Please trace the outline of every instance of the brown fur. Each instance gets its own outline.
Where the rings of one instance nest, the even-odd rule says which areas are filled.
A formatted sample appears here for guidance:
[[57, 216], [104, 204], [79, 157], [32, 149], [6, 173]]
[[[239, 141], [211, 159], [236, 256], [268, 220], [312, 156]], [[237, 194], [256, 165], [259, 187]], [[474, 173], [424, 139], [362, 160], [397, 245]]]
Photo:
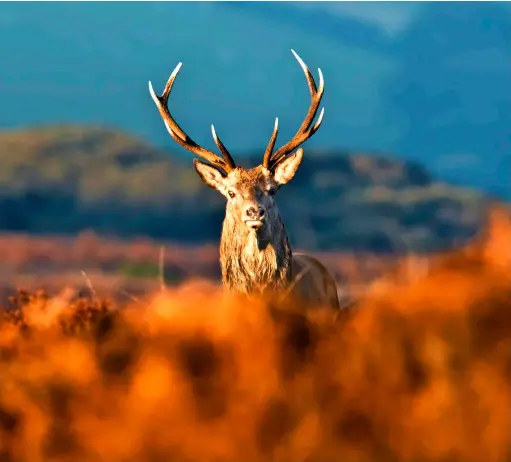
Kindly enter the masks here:
[[293, 272], [293, 280], [300, 278], [301, 284], [297, 284], [298, 296], [305, 300], [324, 306], [330, 306], [333, 308], [340, 308], [337, 291], [336, 283], [324, 265], [312, 256], [304, 254], [294, 254], [292, 260]]
[[[222, 193], [227, 199], [220, 246], [220, 258], [223, 285], [232, 292], [247, 295], [273, 292], [299, 298], [310, 303], [329, 306], [338, 309], [339, 305], [335, 280], [320, 262], [308, 255], [293, 255], [286, 230], [273, 196], [269, 191], [275, 190], [292, 179], [302, 159], [303, 151], [299, 150], [283, 162], [272, 172], [262, 166], [247, 170], [239, 167], [226, 175], [216, 168], [195, 159], [195, 168], [206, 184]], [[256, 230], [250, 228], [243, 220], [245, 210], [251, 206], [264, 209], [266, 218], [263, 226]], [[230, 197], [229, 192], [236, 196]]]

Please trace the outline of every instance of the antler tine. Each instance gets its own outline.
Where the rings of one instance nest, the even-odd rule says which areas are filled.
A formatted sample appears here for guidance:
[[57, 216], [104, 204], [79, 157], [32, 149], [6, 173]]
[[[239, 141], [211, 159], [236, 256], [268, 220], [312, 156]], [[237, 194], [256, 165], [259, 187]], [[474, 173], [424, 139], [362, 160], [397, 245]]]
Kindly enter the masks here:
[[277, 151], [271, 160], [270, 167], [273, 169], [285, 159], [287, 154], [291, 152], [299, 146], [314, 134], [319, 128], [323, 120], [324, 114], [324, 109], [323, 107], [316, 122], [313, 127], [309, 130], [301, 134], [297, 137], [293, 138], [293, 144], [287, 149], [281, 153]]
[[214, 165], [221, 168], [228, 173], [235, 168], [235, 164], [231, 156], [223, 144], [217, 144], [220, 148], [224, 158], [222, 158], [216, 154], [208, 150], [203, 148], [192, 140], [181, 128], [171, 115], [168, 108], [168, 99], [170, 94], [176, 77], [182, 65], [181, 61], [173, 71], [169, 78], [161, 96], [157, 96], [149, 80], [149, 92], [158, 109], [166, 127], [171, 137], [184, 148], [208, 161]]
[[231, 168], [235, 168], [235, 164], [233, 159], [223, 143], [222, 142], [217, 135], [215, 130], [214, 125], [211, 125], [211, 129], [213, 138], [216, 144], [222, 153], [223, 156], [225, 160], [231, 167]]
[[270, 168], [270, 161], [271, 157], [276, 141], [278, 133], [278, 118], [276, 118], [275, 121], [274, 127], [269, 143], [265, 151], [263, 159], [263, 166], [268, 169]]
[[[315, 118], [323, 96], [324, 90], [324, 79], [320, 68], [318, 71], [320, 80], [319, 84], [319, 88], [317, 88], [312, 74], [307, 66], [294, 50], [291, 50], [304, 72], [307, 82], [311, 97], [311, 102], [306, 116], [298, 130], [292, 139], [280, 148], [272, 155], [268, 158], [268, 168], [273, 168], [282, 161], [284, 157], [313, 135], [319, 128], [322, 122], [324, 114], [324, 108], [321, 110], [320, 115], [316, 123], [311, 128], [311, 125]], [[265, 158], [266, 160], [266, 151]]]

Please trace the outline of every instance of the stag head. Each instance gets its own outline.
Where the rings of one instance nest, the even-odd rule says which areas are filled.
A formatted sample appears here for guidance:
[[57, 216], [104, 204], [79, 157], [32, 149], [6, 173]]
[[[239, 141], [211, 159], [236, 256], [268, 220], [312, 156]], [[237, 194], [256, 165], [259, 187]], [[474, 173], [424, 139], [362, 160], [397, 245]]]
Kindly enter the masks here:
[[259, 233], [269, 228], [279, 214], [274, 199], [279, 188], [290, 181], [294, 176], [303, 159], [303, 148], [291, 153], [317, 131], [323, 119], [324, 109], [322, 109], [316, 123], [313, 125], [324, 91], [323, 76], [319, 68], [320, 84], [318, 89], [309, 69], [295, 51], [291, 50], [305, 73], [311, 97], [311, 101], [307, 115], [293, 138], [287, 143], [274, 152], [278, 131], [278, 119], [275, 120], [274, 130], [264, 154], [262, 164], [252, 169], [237, 167], [232, 157], [216, 133], [213, 124], [211, 127], [213, 138], [221, 153], [222, 157], [196, 144], [180, 127], [172, 117], [168, 109], [168, 99], [175, 79], [183, 63], [179, 63], [172, 73], [161, 96], [156, 95], [150, 81], [149, 86], [150, 93], [161, 115], [170, 136], [180, 145], [209, 162], [209, 163], [194, 159], [194, 167], [204, 183], [220, 192], [227, 199], [226, 215], [240, 224]]

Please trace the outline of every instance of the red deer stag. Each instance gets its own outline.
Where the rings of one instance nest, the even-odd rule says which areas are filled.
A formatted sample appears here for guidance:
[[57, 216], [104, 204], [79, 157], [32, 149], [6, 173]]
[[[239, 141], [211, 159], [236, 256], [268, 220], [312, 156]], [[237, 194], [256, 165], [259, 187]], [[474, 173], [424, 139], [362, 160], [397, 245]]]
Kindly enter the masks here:
[[310, 303], [340, 308], [335, 281], [324, 266], [313, 257], [303, 254], [294, 254], [291, 249], [285, 227], [275, 202], [275, 195], [279, 188], [289, 182], [294, 176], [303, 159], [303, 148], [291, 153], [314, 134], [320, 126], [324, 112], [323, 108], [317, 120], [312, 126], [324, 92], [323, 76], [319, 68], [320, 84], [318, 89], [311, 72], [299, 56], [291, 50], [305, 73], [311, 96], [311, 103], [307, 114], [295, 136], [273, 153], [278, 133], [278, 118], [275, 122], [274, 129], [264, 155], [262, 164], [252, 169], [237, 167], [232, 157], [211, 126], [213, 138], [221, 153], [222, 157], [198, 145], [185, 133], [171, 115], [168, 108], [168, 100], [173, 84], [182, 64], [178, 64], [170, 76], [161, 96], [156, 95], [149, 81], [149, 90], [170, 135], [178, 144], [210, 163], [206, 163], [194, 158], [195, 169], [205, 184], [219, 191], [227, 200], [220, 245], [220, 259], [223, 285], [231, 291], [240, 294], [258, 294], [273, 291], [292, 295]]

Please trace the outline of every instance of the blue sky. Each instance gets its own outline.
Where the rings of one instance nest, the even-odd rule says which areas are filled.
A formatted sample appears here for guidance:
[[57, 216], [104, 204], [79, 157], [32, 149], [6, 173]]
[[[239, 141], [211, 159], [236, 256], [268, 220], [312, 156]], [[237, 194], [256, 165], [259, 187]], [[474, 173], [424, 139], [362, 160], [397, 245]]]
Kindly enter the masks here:
[[313, 1], [301, 2], [289, 2], [291, 6], [297, 8], [308, 8], [322, 10], [341, 17], [348, 17], [363, 21], [379, 27], [389, 34], [394, 35], [399, 33], [405, 29], [413, 17], [421, 7], [421, 2], [393, 2], [367, 1], [361, 2], [341, 1], [335, 2]]
[[[492, 184], [497, 176], [502, 177], [502, 165], [511, 120], [511, 49], [510, 2], [311, 2], [70, 2], [3, 2], [0, 6], [0, 43], [7, 44], [0, 51], [0, 97], [4, 110], [0, 112], [0, 126], [8, 129], [40, 124], [67, 123], [108, 125], [142, 137], [150, 143], [187, 156], [183, 149], [170, 142], [146, 87], [150, 79], [158, 92], [179, 60], [184, 62], [170, 103], [175, 116], [197, 142], [214, 149], [209, 127], [212, 122], [229, 148], [238, 153], [254, 151], [266, 145], [275, 117], [279, 117], [281, 140], [293, 135], [307, 110], [308, 94], [304, 76], [289, 50], [293, 47], [316, 74], [319, 66], [325, 75], [325, 118], [321, 129], [305, 148], [383, 152], [418, 160], [436, 171], [465, 183], [483, 185]], [[447, 159], [473, 158], [473, 162], [461, 167]], [[311, 9], [324, 14], [308, 15]]]

